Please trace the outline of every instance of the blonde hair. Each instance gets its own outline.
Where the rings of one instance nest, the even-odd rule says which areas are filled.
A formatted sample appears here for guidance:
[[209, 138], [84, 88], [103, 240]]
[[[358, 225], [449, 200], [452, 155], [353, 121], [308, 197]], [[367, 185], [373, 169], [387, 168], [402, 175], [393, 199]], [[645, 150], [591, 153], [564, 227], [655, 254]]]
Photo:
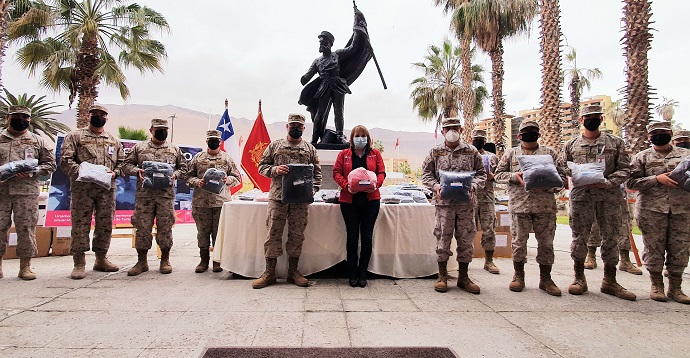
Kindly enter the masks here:
[[373, 141], [370, 134], [368, 130], [365, 126], [361, 125], [357, 125], [351, 130], [349, 144], [350, 142], [350, 146], [354, 146], [354, 142], [353, 139], [356, 133], [357, 134], [362, 133], [366, 136], [368, 141], [367, 145], [371, 147], [373, 143]]

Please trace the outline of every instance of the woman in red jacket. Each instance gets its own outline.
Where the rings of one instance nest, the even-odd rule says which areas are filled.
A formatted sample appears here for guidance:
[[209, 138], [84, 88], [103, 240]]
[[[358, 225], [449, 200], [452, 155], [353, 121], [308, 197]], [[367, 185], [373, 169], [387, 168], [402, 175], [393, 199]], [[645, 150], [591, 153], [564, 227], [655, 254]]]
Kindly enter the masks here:
[[[367, 283], [367, 271], [372, 251], [372, 239], [374, 226], [380, 209], [380, 193], [378, 189], [383, 183], [385, 176], [385, 169], [381, 154], [378, 150], [372, 148], [373, 141], [366, 127], [359, 125], [353, 128], [350, 135], [350, 148], [344, 149], [339, 153], [333, 168], [333, 179], [341, 187], [339, 199], [342, 214], [346, 225], [347, 235], [347, 256], [349, 279], [349, 284], [353, 287], [365, 287]], [[348, 176], [352, 170], [362, 167], [375, 173], [377, 178], [376, 189], [368, 192], [352, 193], [348, 183]], [[359, 260], [357, 251], [359, 242], [361, 232], [361, 250]]]

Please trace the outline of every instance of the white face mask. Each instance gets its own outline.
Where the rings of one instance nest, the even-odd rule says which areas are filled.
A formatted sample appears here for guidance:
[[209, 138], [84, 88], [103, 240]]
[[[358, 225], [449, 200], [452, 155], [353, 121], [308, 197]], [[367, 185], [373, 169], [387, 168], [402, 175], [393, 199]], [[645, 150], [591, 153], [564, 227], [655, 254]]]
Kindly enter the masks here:
[[460, 138], [460, 133], [456, 130], [448, 130], [445, 134], [444, 136], [447, 142], [451, 143], [458, 142]]
[[367, 137], [354, 137], [353, 140], [354, 145], [356, 149], [364, 149], [366, 146], [368, 141]]

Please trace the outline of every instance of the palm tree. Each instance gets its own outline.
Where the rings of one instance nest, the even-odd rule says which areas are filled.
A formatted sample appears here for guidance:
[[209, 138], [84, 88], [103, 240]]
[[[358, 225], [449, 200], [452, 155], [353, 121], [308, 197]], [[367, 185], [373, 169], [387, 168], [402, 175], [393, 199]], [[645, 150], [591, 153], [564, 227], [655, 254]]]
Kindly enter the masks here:
[[625, 112], [623, 108], [625, 107], [622, 99], [617, 100], [612, 102], [605, 110], [607, 116], [608, 114], [617, 128], [614, 132], [615, 136], [623, 137], [625, 131], [623, 131], [626, 121]]
[[374, 140], [372, 147], [382, 153], [384, 152], [384, 147], [381, 141], [379, 140]]
[[118, 129], [120, 139], [126, 139], [143, 141], [148, 138], [148, 132], [143, 129], [135, 129], [124, 126], [119, 126]]
[[679, 102], [673, 99], [667, 98], [662, 96], [662, 103], [654, 107], [657, 114], [662, 117], [664, 121], [672, 121], [675, 113], [675, 109], [679, 106]]
[[[103, 81], [106, 85], [118, 88], [123, 99], [130, 95], [122, 69], [130, 67], [138, 69], [141, 73], [158, 71], [162, 73], [161, 61], [167, 57], [164, 45], [151, 37], [150, 29], [169, 30], [168, 22], [161, 14], [147, 7], [119, 0], [54, 0], [50, 4], [40, 1], [32, 1], [28, 8], [9, 25], [8, 32], [10, 41], [20, 42], [23, 46], [18, 50], [18, 63], [32, 75], [40, 68], [42, 85], [54, 91], [70, 90], [70, 106], [78, 96], [77, 128], [85, 127], [88, 123], [88, 109], [98, 96], [98, 85]], [[110, 51], [120, 49], [116, 59]], [[56, 37], [48, 37], [46, 33], [57, 33]]]
[[46, 96], [36, 97], [36, 95], [23, 94], [19, 96], [15, 96], [6, 89], [3, 89], [5, 94], [0, 97], [0, 127], [6, 127], [6, 117], [10, 106], [20, 105], [28, 107], [31, 111], [31, 124], [28, 129], [31, 132], [41, 135], [45, 135], [54, 141], [56, 135], [60, 133], [66, 133], [71, 130], [68, 126], [50, 117], [60, 112], [52, 110], [60, 106], [53, 102], [45, 102]]
[[650, 90], [648, 78], [648, 52], [651, 47], [652, 36], [650, 27], [651, 11], [651, 0], [624, 0], [623, 17], [625, 34], [622, 39], [626, 61], [626, 70], [627, 84], [625, 90], [626, 118], [630, 119], [625, 125], [626, 140], [631, 152], [636, 153], [649, 147], [646, 128], [649, 120], [652, 116], [650, 110]]
[[478, 47], [489, 54], [492, 62], [492, 102], [494, 121], [493, 126], [496, 136], [495, 141], [499, 154], [503, 152], [505, 139], [503, 134], [505, 130], [505, 104], [502, 91], [503, 77], [503, 39], [528, 33], [533, 19], [536, 15], [538, 8], [536, 0], [473, 0], [464, 3], [457, 7], [453, 16], [452, 25], [459, 37], [473, 38]]
[[10, 12], [11, 0], [0, 0], [0, 89], [4, 88], [3, 87], [2, 82], [2, 67], [4, 60], [5, 53], [7, 40], [7, 27], [9, 23], [10, 19], [9, 12]]
[[561, 145], [560, 107], [561, 81], [561, 74], [560, 67], [561, 63], [560, 54], [561, 32], [559, 19], [560, 15], [558, 0], [540, 0], [540, 44], [542, 63], [541, 113], [540, 111], [541, 125], [542, 143], [553, 148], [559, 148]]
[[570, 79], [568, 85], [571, 101], [571, 118], [574, 128], [579, 128], [580, 97], [585, 89], [590, 90], [591, 86], [591, 80], [602, 78], [602, 71], [598, 68], [591, 69], [583, 68], [579, 68], [577, 65], [577, 54], [575, 48], [570, 47], [570, 52], [566, 54], [566, 59], [570, 66], [565, 68], [562, 76], [564, 80]]

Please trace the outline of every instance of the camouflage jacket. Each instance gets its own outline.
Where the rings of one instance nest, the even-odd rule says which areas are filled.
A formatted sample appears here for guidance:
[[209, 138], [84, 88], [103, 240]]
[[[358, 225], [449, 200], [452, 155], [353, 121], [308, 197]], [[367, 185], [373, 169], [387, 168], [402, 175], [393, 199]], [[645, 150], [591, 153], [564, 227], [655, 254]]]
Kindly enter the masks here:
[[630, 178], [627, 183], [628, 188], [634, 190], [639, 190], [636, 205], [636, 210], [644, 209], [662, 213], [690, 213], [690, 193], [679, 188], [672, 188], [662, 185], [656, 180], [656, 176], [661, 174], [670, 172], [690, 154], [690, 150], [674, 146], [669, 154], [665, 154], [658, 152], [651, 147], [640, 152], [634, 157], [631, 168], [632, 168]]
[[86, 128], [73, 131], [67, 134], [64, 139], [60, 152], [60, 169], [64, 172], [71, 178], [72, 182], [78, 177], [79, 165], [84, 162], [105, 166], [114, 172], [118, 175], [122, 175], [121, 171], [125, 155], [119, 139], [105, 131], [99, 135]]
[[[149, 139], [135, 145], [126, 156], [122, 170], [123, 175], [132, 175], [138, 177], [139, 169], [142, 169], [142, 163], [145, 161], [153, 161], [165, 163], [172, 165], [174, 169], [174, 177], [181, 178], [187, 169], [187, 163], [185, 158], [180, 149], [176, 146], [166, 141], [162, 145], [158, 146]], [[173, 187], [162, 190], [156, 190], [143, 188], [143, 184], [140, 178], [137, 179], [137, 197], [147, 197], [164, 195], [167, 197], [174, 197], [175, 193]]]
[[[484, 187], [477, 190], [476, 195], [478, 202], [491, 203], [495, 202], [494, 186], [495, 178], [492, 180], [486, 179]], [[499, 162], [499, 158], [493, 153], [483, 150], [479, 151], [483, 161], [485, 156], [488, 156], [489, 166], [489, 172], [495, 175], [497, 166]]]
[[282, 176], [276, 173], [277, 166], [291, 164], [314, 164], [314, 174], [313, 183], [314, 191], [318, 191], [321, 185], [322, 177], [321, 168], [316, 150], [312, 144], [304, 140], [294, 144], [285, 139], [280, 139], [271, 142], [264, 152], [258, 166], [259, 173], [272, 179], [269, 194], [270, 199], [280, 201], [282, 198]]
[[509, 196], [509, 209], [511, 213], [540, 213], [557, 212], [556, 201], [554, 194], [557, 190], [534, 190], [526, 191], [524, 187], [517, 178], [516, 173], [521, 172], [518, 156], [525, 155], [548, 155], [552, 156], [557, 170], [561, 177], [564, 183], [567, 183], [567, 173], [562, 161], [561, 162], [555, 150], [549, 147], [540, 145], [534, 153], [526, 154], [521, 146], [516, 147], [511, 149], [504, 154], [499, 163], [496, 171], [495, 178], [498, 183], [507, 183]]
[[[240, 183], [241, 179], [240, 173], [235, 164], [228, 153], [222, 151], [215, 155], [209, 154], [206, 150], [196, 154], [189, 164], [188, 169], [181, 179], [186, 180], [188, 185], [194, 189], [192, 204], [195, 207], [209, 208], [214, 207], [222, 207], [223, 203], [231, 200], [230, 193], [228, 187], [232, 187]], [[226, 186], [220, 194], [211, 193], [198, 187], [198, 183], [202, 180], [205, 173], [209, 168], [213, 168], [224, 171], [228, 177], [228, 182]]]
[[620, 200], [619, 186], [628, 179], [630, 172], [630, 156], [622, 139], [613, 135], [605, 133], [602, 133], [597, 139], [590, 143], [584, 139], [581, 135], [568, 141], [563, 148], [562, 159], [565, 164], [569, 161], [579, 164], [588, 163], [593, 163], [601, 160], [605, 162], [605, 168], [604, 175], [607, 180], [607, 187], [602, 189], [590, 188], [584, 187], [572, 188], [570, 194], [570, 200], [577, 201], [616, 201]]
[[443, 143], [431, 149], [422, 166], [422, 181], [425, 186], [433, 191], [433, 204], [440, 206], [455, 204], [449, 201], [438, 198], [437, 191], [440, 187], [440, 170], [453, 172], [470, 171], [475, 171], [475, 176], [472, 182], [472, 188], [475, 194], [471, 203], [459, 205], [476, 205], [476, 194], [479, 190], [483, 189], [486, 181], [486, 172], [483, 165], [482, 158], [478, 151], [472, 146], [461, 142], [456, 148], [452, 149], [447, 146]]
[[39, 161], [38, 172], [31, 177], [23, 178], [16, 177], [8, 180], [4, 183], [0, 183], [0, 195], [39, 195], [40, 191], [39, 184], [39, 177], [49, 175], [56, 170], [56, 163], [53, 149], [47, 145], [44, 139], [37, 135], [27, 131], [19, 137], [15, 137], [5, 129], [0, 134], [0, 165], [13, 161], [35, 158]]

